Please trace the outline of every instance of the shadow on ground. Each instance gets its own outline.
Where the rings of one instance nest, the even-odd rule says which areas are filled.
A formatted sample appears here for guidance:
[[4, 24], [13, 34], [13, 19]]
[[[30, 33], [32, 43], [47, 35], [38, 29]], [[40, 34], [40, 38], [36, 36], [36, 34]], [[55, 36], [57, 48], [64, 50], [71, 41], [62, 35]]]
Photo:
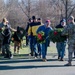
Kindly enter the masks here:
[[29, 65], [27, 66], [0, 66], [0, 70], [8, 70], [21, 69], [30, 69], [35, 68], [33, 69], [40, 68], [44, 68], [55, 67], [55, 68], [58, 67], [56, 68], [61, 67], [67, 67], [63, 65], [43, 65], [39, 66], [41, 65], [37, 66], [33, 65]]
[[[43, 62], [42, 59], [27, 59], [29, 60], [25, 59], [9, 59], [11, 60], [6, 60], [0, 61], [0, 64], [8, 64], [13, 63], [11, 64], [17, 63], [30, 62]], [[57, 61], [57, 59], [49, 59], [46, 61]]]

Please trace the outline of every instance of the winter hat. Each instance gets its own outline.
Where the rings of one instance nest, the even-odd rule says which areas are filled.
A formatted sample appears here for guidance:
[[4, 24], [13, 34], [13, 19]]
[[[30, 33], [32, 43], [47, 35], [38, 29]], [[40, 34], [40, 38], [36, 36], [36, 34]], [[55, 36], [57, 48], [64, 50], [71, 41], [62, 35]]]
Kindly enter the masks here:
[[63, 19], [59, 22], [61, 23], [62, 22], [67, 22], [65, 21], [67, 20]]

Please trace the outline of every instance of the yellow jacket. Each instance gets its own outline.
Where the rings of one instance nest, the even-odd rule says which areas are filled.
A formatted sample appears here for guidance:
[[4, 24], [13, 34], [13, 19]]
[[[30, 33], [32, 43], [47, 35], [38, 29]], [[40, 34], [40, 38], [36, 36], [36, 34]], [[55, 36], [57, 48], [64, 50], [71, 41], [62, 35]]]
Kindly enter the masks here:
[[28, 32], [28, 36], [29, 34], [30, 36], [32, 31], [33, 35], [34, 36], [38, 35], [36, 33], [37, 29], [41, 26], [41, 23], [37, 22], [37, 23], [32, 22], [29, 26]]

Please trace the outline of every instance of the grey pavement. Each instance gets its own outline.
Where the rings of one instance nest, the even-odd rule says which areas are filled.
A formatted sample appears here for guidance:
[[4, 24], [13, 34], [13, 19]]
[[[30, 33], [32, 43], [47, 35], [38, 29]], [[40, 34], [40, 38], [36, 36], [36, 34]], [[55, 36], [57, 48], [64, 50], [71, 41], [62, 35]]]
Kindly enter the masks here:
[[73, 66], [64, 66], [64, 64], [66, 64], [68, 59], [67, 58], [67, 51], [66, 53], [66, 57], [65, 55], [64, 61], [58, 61], [57, 58], [57, 53], [48, 53], [47, 58], [48, 61], [47, 62], [43, 62], [40, 58], [36, 59], [32, 58], [31, 57], [26, 55], [25, 57], [24, 55], [21, 57], [17, 57], [19, 58], [15, 57], [12, 59], [8, 59], [0, 58], [0, 75], [75, 75], [75, 59], [73, 59], [73, 63], [72, 61]]

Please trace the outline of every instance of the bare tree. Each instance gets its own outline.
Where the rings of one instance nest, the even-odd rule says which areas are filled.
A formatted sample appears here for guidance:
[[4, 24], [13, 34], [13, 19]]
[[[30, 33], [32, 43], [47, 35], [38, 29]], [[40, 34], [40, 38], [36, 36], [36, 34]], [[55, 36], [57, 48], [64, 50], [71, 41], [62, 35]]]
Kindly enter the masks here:
[[19, 5], [24, 14], [26, 15], [28, 19], [31, 17], [31, 0], [21, 0], [21, 4], [20, 2]]
[[67, 20], [74, 11], [75, 7], [75, 3], [71, 0], [61, 0], [65, 7], [65, 14], [66, 22], [67, 24]]
[[10, 8], [6, 8], [6, 6], [4, 2], [4, 0], [0, 0], [0, 20], [4, 19], [3, 18], [7, 16], [8, 10]]

